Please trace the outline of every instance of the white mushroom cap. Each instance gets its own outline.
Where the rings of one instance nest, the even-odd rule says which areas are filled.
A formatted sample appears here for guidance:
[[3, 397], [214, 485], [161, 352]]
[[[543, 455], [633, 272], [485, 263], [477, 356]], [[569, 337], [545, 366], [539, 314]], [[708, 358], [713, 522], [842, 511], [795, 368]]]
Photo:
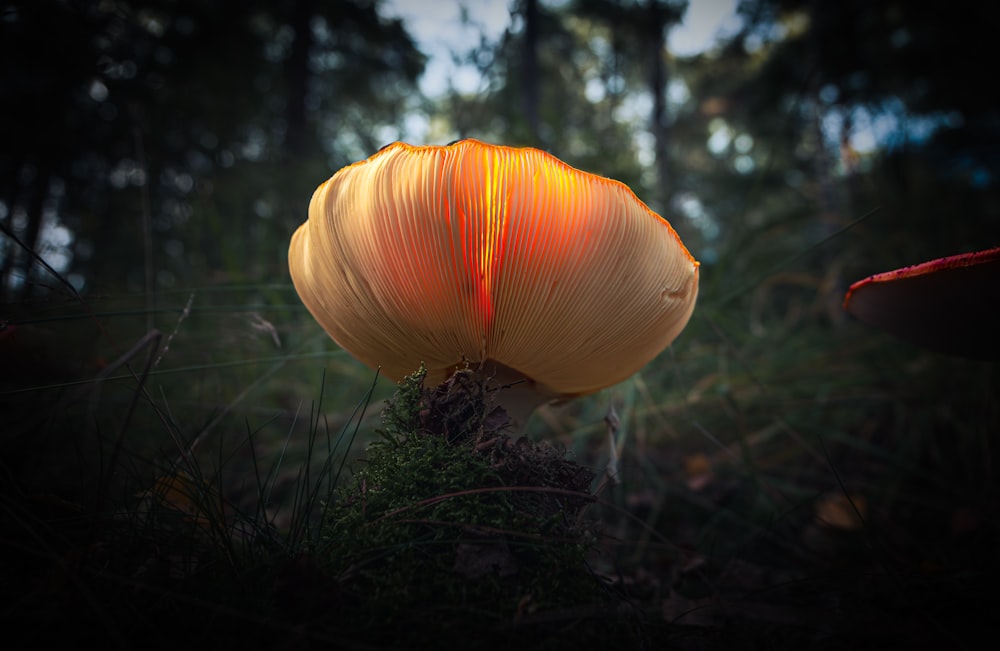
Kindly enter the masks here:
[[686, 325], [696, 302], [699, 266], [668, 222], [650, 210], [624, 183], [576, 170], [541, 150], [490, 145], [472, 139], [445, 146], [389, 145], [366, 160], [343, 168], [314, 192], [307, 219], [294, 234], [289, 253], [290, 272], [297, 291], [310, 312], [337, 343], [362, 362], [396, 381], [425, 364], [428, 383], [440, 383], [465, 362], [507, 381], [523, 378], [539, 402], [591, 393], [628, 378], [670, 344]]

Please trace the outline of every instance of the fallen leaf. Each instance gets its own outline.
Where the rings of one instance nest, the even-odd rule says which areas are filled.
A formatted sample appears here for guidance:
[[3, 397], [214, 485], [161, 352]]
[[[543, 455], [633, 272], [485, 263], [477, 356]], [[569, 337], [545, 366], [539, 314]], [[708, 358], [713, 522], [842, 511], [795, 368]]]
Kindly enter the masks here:
[[822, 526], [829, 528], [851, 531], [862, 529], [867, 513], [867, 503], [865, 497], [858, 495], [849, 495], [842, 493], [828, 493], [820, 498], [815, 505], [815, 520]]
[[686, 482], [689, 489], [697, 492], [709, 485], [714, 477], [711, 460], [705, 453], [697, 453], [685, 457], [683, 462], [684, 470], [687, 479]]

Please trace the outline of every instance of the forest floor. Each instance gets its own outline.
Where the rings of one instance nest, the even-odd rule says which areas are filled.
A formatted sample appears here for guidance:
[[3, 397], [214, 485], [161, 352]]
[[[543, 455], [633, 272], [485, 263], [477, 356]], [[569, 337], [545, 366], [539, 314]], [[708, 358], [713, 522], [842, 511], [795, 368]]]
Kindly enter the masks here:
[[[728, 648], [802, 649], [975, 647], [996, 613], [998, 527], [995, 435], [1000, 414], [996, 364], [952, 359], [875, 339], [860, 346], [843, 337], [824, 343], [808, 332], [786, 342], [780, 355], [722, 338], [712, 347], [697, 339], [615, 391], [536, 414], [525, 442], [498, 436], [477, 439], [459, 454], [437, 442], [410, 448], [399, 431], [386, 439], [385, 399], [394, 391], [336, 353], [321, 358], [332, 373], [319, 381], [311, 331], [290, 351], [288, 330], [277, 324], [286, 346], [278, 362], [265, 361], [249, 376], [271, 382], [265, 396], [242, 401], [258, 379], [227, 380], [222, 364], [190, 365], [191, 351], [208, 351], [201, 341], [185, 342], [183, 327], [156, 338], [137, 336], [127, 364], [104, 360], [99, 381], [53, 382], [70, 359], [77, 377], [93, 378], [94, 370], [61, 349], [90, 350], [63, 336], [25, 348], [27, 328], [5, 359], [25, 370], [3, 386], [3, 426], [0, 606], [7, 649], [34, 648], [49, 642], [99, 643], [106, 648], [165, 648], [240, 645], [252, 648]], [[609, 447], [605, 410], [614, 403], [623, 418], [615, 434], [620, 484], [605, 476]], [[178, 373], [155, 375], [161, 357], [181, 356]], [[496, 475], [516, 458], [533, 460], [512, 478]], [[526, 474], [525, 467], [553, 467], [549, 475]], [[311, 406], [294, 396], [317, 395]]]

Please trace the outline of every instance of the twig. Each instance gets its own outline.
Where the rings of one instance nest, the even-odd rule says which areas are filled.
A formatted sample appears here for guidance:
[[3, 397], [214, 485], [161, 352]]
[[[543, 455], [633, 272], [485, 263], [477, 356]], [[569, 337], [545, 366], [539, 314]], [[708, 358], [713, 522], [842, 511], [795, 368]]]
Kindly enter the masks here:
[[44, 258], [20, 240], [14, 232], [0, 221], [0, 230], [10, 238], [37, 262], [41, 265], [67, 288], [72, 296], [80, 302], [84, 304], [84, 301], [74, 286], [63, 276], [44, 260]]
[[170, 345], [173, 339], [179, 330], [181, 324], [190, 314], [194, 296], [194, 291], [189, 296], [185, 306], [181, 314], [178, 318], [173, 330], [167, 338], [160, 353], [153, 364], [153, 369], [157, 368], [165, 355], [169, 350]]
[[621, 481], [618, 470], [617, 434], [621, 424], [613, 404], [609, 404], [604, 420], [607, 425], [607, 429], [609, 449], [609, 459], [606, 471], [608, 477], [615, 486], [621, 485]]

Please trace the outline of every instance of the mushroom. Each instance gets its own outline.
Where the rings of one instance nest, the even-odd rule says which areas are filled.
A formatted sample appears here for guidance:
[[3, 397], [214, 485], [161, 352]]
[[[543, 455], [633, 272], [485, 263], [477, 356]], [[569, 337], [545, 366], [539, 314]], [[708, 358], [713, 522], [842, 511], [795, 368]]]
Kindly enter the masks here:
[[307, 221], [293, 234], [289, 252], [290, 275], [301, 300], [326, 332], [348, 353], [396, 382], [424, 364], [428, 383], [441, 383], [459, 368], [470, 367], [504, 390], [498, 401], [520, 427], [539, 404], [589, 394], [628, 378], [669, 345], [683, 329], [694, 309], [700, 267], [667, 221], [652, 211], [622, 183], [575, 169], [541, 150], [492, 145], [468, 138], [445, 146], [412, 146], [398, 141], [336, 173], [313, 193]]
[[1000, 247], [975, 252], [950, 256], [874, 275], [852, 284], [845, 296], [844, 309], [866, 323], [879, 327], [900, 338], [939, 352], [971, 358], [990, 360], [1000, 360]]

